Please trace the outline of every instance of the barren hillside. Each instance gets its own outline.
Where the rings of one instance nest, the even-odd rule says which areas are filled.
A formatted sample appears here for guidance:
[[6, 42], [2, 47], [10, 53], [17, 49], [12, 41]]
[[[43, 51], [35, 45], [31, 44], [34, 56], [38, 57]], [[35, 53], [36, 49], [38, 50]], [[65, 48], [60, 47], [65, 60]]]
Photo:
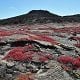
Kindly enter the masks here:
[[0, 80], [80, 80], [80, 30], [79, 15], [67, 16], [62, 17], [55, 14], [53, 14], [47, 11], [37, 10], [33, 10], [27, 14], [3, 20], [0, 20]]

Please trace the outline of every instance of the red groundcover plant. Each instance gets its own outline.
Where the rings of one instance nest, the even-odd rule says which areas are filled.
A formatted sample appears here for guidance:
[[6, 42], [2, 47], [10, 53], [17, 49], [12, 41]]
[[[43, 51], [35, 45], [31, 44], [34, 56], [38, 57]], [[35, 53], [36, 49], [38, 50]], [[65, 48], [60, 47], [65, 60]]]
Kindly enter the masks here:
[[80, 68], [80, 57], [74, 58], [73, 58], [69, 56], [68, 56], [63, 55], [59, 56], [57, 60], [58, 60], [58, 62], [65, 64], [71, 63], [73, 67], [73, 68], [78, 69], [76, 68]]
[[30, 44], [27, 48], [27, 46], [25, 47], [20, 47], [12, 49], [3, 59], [8, 60], [8, 59], [12, 59], [18, 61], [32, 61], [33, 59], [34, 56], [35, 58], [35, 53], [37, 55], [38, 59], [36, 59], [40, 62], [44, 62], [44, 63], [48, 61], [49, 60], [53, 59], [53, 58], [52, 54], [44, 52], [40, 51], [42, 52], [37, 52], [30, 50], [32, 51], [28, 50], [30, 51], [26, 50], [28, 47], [33, 48]]

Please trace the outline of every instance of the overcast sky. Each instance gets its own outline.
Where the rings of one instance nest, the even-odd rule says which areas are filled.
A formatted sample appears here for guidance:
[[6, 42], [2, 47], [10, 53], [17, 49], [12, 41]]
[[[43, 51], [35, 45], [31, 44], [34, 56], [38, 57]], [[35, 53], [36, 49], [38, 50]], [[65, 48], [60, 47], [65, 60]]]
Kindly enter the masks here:
[[41, 10], [39, 9], [43, 10], [47, 10], [53, 13], [55, 13], [59, 15], [67, 15], [76, 14], [80, 14], [80, 0], [0, 0], [0, 19], [7, 18], [19, 15], [24, 14], [32, 10]]

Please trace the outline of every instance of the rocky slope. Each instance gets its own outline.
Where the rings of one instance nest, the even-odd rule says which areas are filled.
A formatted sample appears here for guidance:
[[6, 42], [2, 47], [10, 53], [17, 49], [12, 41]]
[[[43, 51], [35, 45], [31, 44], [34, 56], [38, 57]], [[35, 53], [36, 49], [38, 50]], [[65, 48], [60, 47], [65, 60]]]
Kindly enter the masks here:
[[80, 30], [79, 23], [72, 24], [72, 23], [65, 24], [57, 23], [48, 23], [46, 24], [23, 25], [11, 25], [1, 26], [0, 29], [0, 80], [56, 80], [79, 80], [80, 78]]

